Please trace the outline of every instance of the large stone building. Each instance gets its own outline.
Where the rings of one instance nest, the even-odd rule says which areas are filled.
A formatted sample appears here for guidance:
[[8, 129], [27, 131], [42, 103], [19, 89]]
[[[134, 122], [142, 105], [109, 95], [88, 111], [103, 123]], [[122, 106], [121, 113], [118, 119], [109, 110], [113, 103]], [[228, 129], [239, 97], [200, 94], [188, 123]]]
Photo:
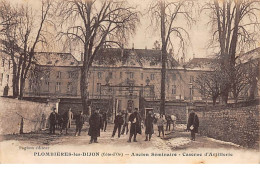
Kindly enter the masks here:
[[[128, 110], [137, 107], [143, 112], [145, 107], [153, 107], [155, 112], [159, 112], [159, 105], [161, 85], [161, 51], [149, 49], [127, 49], [103, 48], [97, 56], [90, 69], [88, 77], [88, 97], [94, 104], [105, 105], [105, 110], [109, 110], [114, 113], [120, 110]], [[36, 58], [37, 64], [34, 74], [30, 75], [26, 84], [25, 93], [25, 97], [33, 99], [47, 100], [51, 98], [55, 98], [59, 99], [60, 105], [59, 109], [62, 113], [70, 107], [80, 110], [80, 70], [83, 62], [77, 60], [74, 56], [68, 53], [37, 53]], [[195, 89], [194, 83], [196, 76], [202, 72], [210, 71], [209, 66], [212, 60], [203, 58], [194, 58], [185, 64], [182, 60], [180, 63], [175, 60], [174, 57], [168, 54], [166, 84], [166, 101], [168, 105], [174, 103], [175, 107], [170, 107], [166, 108], [167, 112], [175, 112], [186, 113], [185, 106], [189, 103], [203, 100], [203, 96]]]
[[[90, 69], [88, 77], [88, 97], [93, 105], [98, 105], [104, 109], [116, 114], [120, 110], [126, 110], [136, 108], [140, 108], [141, 112], [144, 113], [144, 109], [151, 106], [157, 112], [159, 112], [160, 94], [161, 86], [161, 51], [152, 49], [126, 49], [104, 48], [98, 54]], [[35, 71], [27, 78], [24, 96], [29, 99], [44, 101], [58, 99], [59, 107], [59, 111], [63, 112], [71, 107], [78, 112], [81, 110], [80, 89], [80, 70], [82, 66], [82, 62], [69, 53], [44, 53], [37, 53], [35, 57]], [[210, 71], [211, 65], [213, 60], [208, 58], [195, 58], [191, 59], [187, 62], [174, 60], [176, 59], [168, 53], [166, 83], [166, 113], [175, 114], [182, 119], [186, 119], [187, 107], [190, 103], [202, 103], [207, 99], [198, 92], [194, 85], [194, 81], [199, 74]], [[1, 73], [1, 94], [6, 95], [11, 95], [11, 70], [10, 63], [6, 60], [1, 60], [2, 64], [0, 69]]]

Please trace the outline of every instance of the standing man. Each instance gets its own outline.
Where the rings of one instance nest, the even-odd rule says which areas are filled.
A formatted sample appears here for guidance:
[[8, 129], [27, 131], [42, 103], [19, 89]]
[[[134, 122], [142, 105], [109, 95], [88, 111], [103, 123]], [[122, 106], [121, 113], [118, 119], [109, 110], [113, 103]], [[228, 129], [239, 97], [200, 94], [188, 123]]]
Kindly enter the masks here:
[[138, 142], [136, 140], [137, 133], [141, 134], [141, 127], [140, 122], [141, 124], [141, 118], [138, 112], [138, 108], [135, 108], [135, 109], [134, 113], [131, 114], [129, 118], [129, 120], [131, 123], [130, 130], [130, 134], [128, 142], [131, 142], [132, 137], [134, 136], [134, 142]]
[[120, 113], [115, 117], [114, 124], [114, 129], [112, 135], [112, 139], [114, 137], [117, 130], [118, 128], [118, 138], [120, 138], [121, 127], [124, 123], [123, 116], [122, 117], [122, 112], [118, 112]]
[[160, 115], [160, 117], [157, 121], [158, 130], [159, 132], [159, 136], [157, 137], [160, 137], [161, 131], [164, 139], [164, 127], [165, 119], [163, 115]]
[[166, 131], [168, 131], [168, 128], [170, 132], [171, 122], [172, 121], [170, 115], [167, 115], [166, 118]]
[[65, 128], [66, 130], [66, 134], [69, 134], [67, 132], [71, 125], [71, 122], [73, 118], [73, 114], [71, 110], [71, 108], [69, 108], [68, 112], [64, 113], [63, 118], [63, 126], [61, 130], [61, 134], [62, 133], [62, 129]]
[[188, 128], [186, 129], [191, 131], [191, 140], [195, 141], [195, 133], [198, 133], [199, 121], [198, 117], [195, 113], [195, 112], [192, 111], [189, 115], [187, 127]]
[[102, 124], [103, 128], [103, 131], [106, 132], [107, 122], [107, 114], [108, 110], [107, 112], [103, 112], [102, 116], [103, 118]]
[[85, 118], [83, 114], [83, 110], [76, 118], [76, 131], [75, 136], [80, 136], [81, 135], [81, 131], [85, 120]]
[[152, 111], [149, 111], [147, 116], [145, 120], [145, 129], [146, 127], [145, 131], [146, 137], [145, 141], [148, 141], [148, 137], [149, 137], [149, 141], [150, 141], [153, 133], [154, 133], [153, 124], [154, 120], [154, 116], [152, 115]]
[[124, 116], [124, 123], [123, 128], [121, 134], [122, 136], [125, 132], [126, 130], [126, 136], [128, 133], [129, 129], [128, 129], [129, 115], [127, 112], [128, 111], [126, 111], [123, 116]]
[[56, 123], [57, 119], [56, 121], [56, 116], [57, 114], [55, 110], [57, 109], [55, 108], [53, 108], [53, 110], [50, 114], [49, 118], [50, 124], [50, 133], [48, 134], [55, 134], [55, 127]]
[[91, 136], [90, 144], [94, 142], [94, 143], [98, 143], [97, 141], [97, 137], [101, 136], [100, 135], [100, 130], [102, 127], [102, 120], [99, 114], [100, 110], [99, 108], [96, 108], [95, 112], [92, 114], [91, 115], [89, 119], [89, 123], [90, 127], [89, 128], [88, 135]]

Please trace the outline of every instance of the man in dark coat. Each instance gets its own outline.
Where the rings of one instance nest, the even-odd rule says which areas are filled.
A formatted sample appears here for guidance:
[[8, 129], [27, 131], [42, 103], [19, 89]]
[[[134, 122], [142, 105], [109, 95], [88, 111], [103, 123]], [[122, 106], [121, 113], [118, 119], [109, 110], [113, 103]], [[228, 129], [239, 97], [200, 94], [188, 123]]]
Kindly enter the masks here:
[[148, 141], [148, 137], [149, 135], [149, 140], [150, 142], [153, 132], [154, 134], [153, 124], [154, 120], [154, 116], [153, 116], [151, 111], [149, 111], [147, 116], [145, 120], [145, 127], [146, 127], [145, 131], [146, 137], [145, 141]]
[[50, 134], [55, 134], [55, 127], [56, 123], [57, 119], [56, 121], [56, 116], [57, 114], [55, 110], [57, 109], [55, 108], [53, 108], [53, 110], [50, 114], [49, 118], [50, 124]]
[[131, 123], [130, 130], [130, 134], [128, 142], [131, 142], [132, 137], [134, 136], [134, 142], [138, 142], [136, 140], [137, 133], [141, 134], [141, 118], [137, 108], [136, 107], [134, 113], [133, 113], [129, 116], [129, 120]]
[[191, 131], [191, 140], [194, 140], [195, 142], [195, 133], [198, 133], [199, 121], [198, 117], [195, 113], [195, 112], [192, 111], [189, 115], [187, 127], [188, 128], [186, 129]]
[[168, 128], [170, 132], [170, 129], [172, 121], [170, 115], [167, 115], [166, 118], [166, 131], [168, 131]]
[[118, 138], [120, 138], [120, 136], [121, 128], [124, 123], [123, 116], [122, 117], [122, 112], [118, 112], [120, 113], [115, 117], [114, 124], [114, 129], [112, 135], [112, 137], [114, 137], [117, 130], [118, 130]]
[[83, 112], [81, 112], [78, 116], [77, 114], [76, 121], [76, 131], [75, 136], [80, 136], [81, 135], [81, 131], [85, 120], [85, 118], [83, 114]]
[[101, 136], [100, 135], [100, 130], [102, 127], [102, 119], [99, 114], [100, 110], [98, 107], [95, 112], [92, 114], [91, 115], [89, 119], [89, 123], [90, 127], [89, 128], [88, 135], [92, 137], [91, 138], [90, 143], [98, 143], [97, 141], [97, 137]]

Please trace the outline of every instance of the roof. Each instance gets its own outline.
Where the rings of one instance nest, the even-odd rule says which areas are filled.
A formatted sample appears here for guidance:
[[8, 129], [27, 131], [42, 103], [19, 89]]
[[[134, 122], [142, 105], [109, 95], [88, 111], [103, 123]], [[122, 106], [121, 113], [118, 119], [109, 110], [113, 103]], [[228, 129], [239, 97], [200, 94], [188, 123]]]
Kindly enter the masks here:
[[213, 64], [215, 59], [213, 58], [194, 58], [190, 60], [190, 61], [185, 64], [185, 68], [189, 68], [191, 69], [198, 68], [202, 69], [203, 68], [211, 68], [212, 64], [212, 62]]
[[247, 52], [239, 56], [239, 61], [240, 59], [241, 63], [245, 63], [251, 60], [259, 59], [260, 57], [260, 47], [259, 47], [255, 49]]
[[[123, 67], [134, 67], [153, 68], [161, 68], [161, 50], [147, 49], [130, 49], [110, 48], [104, 48], [99, 51], [92, 65], [94, 66], [98, 66]], [[168, 54], [168, 58], [167, 67], [172, 67], [179, 66], [179, 64], [172, 56]]]
[[65, 53], [47, 52], [37, 52], [35, 55], [35, 59], [37, 64], [41, 65], [52, 66], [78, 66], [78, 62], [75, 58], [71, 53]]

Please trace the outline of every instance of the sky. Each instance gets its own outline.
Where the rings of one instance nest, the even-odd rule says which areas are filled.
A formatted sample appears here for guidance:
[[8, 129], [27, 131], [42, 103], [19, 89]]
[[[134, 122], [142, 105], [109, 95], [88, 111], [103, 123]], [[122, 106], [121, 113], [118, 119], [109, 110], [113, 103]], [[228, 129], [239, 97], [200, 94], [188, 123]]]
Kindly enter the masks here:
[[[196, 22], [191, 28], [187, 28], [184, 22], [180, 20], [176, 20], [176, 25], [180, 26], [185, 27], [189, 34], [190, 38], [190, 42], [189, 46], [187, 46], [185, 55], [184, 57], [186, 61], [194, 57], [198, 58], [202, 58], [209, 57], [213, 55], [213, 50], [209, 49], [207, 46], [211, 36], [211, 29], [210, 25], [207, 25], [207, 19], [206, 15], [194, 15]], [[154, 45], [153, 45], [156, 40], [160, 41], [160, 34], [159, 30], [153, 25], [151, 26], [150, 18], [146, 15], [148, 7], [152, 0], [127, 0], [129, 4], [137, 7], [137, 10], [141, 11], [142, 15], [140, 19], [140, 22], [137, 27], [136, 33], [130, 37], [128, 44], [124, 44], [126, 48], [132, 48], [133, 45], [137, 49], [152, 49]], [[8, 0], [14, 3], [29, 3], [34, 9], [39, 9], [40, 5], [40, 0]], [[177, 59], [183, 57], [181, 53], [177, 55], [176, 49], [174, 52], [174, 57]], [[56, 48], [52, 49], [54, 51], [60, 52], [60, 49]], [[202, 3], [202, 0], [197, 0], [196, 4], [198, 2]]]

